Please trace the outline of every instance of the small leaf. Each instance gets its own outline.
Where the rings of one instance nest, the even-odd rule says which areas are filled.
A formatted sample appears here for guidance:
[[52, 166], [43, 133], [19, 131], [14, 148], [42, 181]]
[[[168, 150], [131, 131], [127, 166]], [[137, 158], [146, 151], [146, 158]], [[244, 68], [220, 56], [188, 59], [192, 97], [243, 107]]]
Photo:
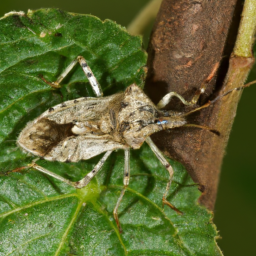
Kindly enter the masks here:
[[[122, 151], [114, 152], [104, 166], [102, 171], [83, 189], [77, 190], [53, 178], [31, 169], [4, 176], [6, 172], [30, 163], [35, 158], [21, 151], [16, 144], [17, 137], [26, 124], [50, 107], [65, 101], [83, 96], [93, 96], [91, 89], [79, 65], [63, 80], [61, 89], [53, 89], [41, 79], [42, 76], [49, 81], [55, 81], [67, 65], [79, 55], [84, 56], [102, 86], [105, 95], [109, 95], [123, 90], [133, 82], [141, 86], [145, 75], [143, 68], [146, 62], [146, 54], [141, 48], [141, 38], [129, 35], [124, 28], [108, 20], [103, 22], [91, 15], [80, 15], [69, 13], [56, 9], [42, 9], [34, 12], [29, 11], [27, 15], [8, 15], [0, 20], [0, 73], [0, 119], [1, 123], [0, 138], [0, 164], [2, 176], [0, 178], [0, 255], [182, 255], [222, 255], [215, 242], [216, 233], [211, 214], [204, 208], [198, 205], [197, 200], [200, 194], [196, 186], [180, 164], [170, 160], [176, 173], [167, 199], [185, 214], [181, 216], [167, 207], [162, 208], [162, 198], [168, 179], [168, 173], [146, 145], [131, 153], [131, 177], [129, 186], [119, 208], [119, 215], [124, 233], [119, 235], [112, 213], [123, 186], [123, 171], [124, 157]], [[76, 181], [85, 176], [99, 160], [101, 155], [89, 160], [76, 163], [63, 163], [40, 160], [38, 164], [66, 178]]]

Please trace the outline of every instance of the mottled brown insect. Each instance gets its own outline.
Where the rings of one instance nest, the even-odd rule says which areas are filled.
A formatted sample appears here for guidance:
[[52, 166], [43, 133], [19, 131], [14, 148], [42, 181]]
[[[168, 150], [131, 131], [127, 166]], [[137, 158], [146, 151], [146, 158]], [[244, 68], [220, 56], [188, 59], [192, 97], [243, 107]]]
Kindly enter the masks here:
[[122, 232], [117, 213], [122, 198], [129, 183], [130, 173], [129, 161], [130, 155], [130, 148], [137, 149], [146, 141], [157, 157], [167, 170], [170, 176], [162, 201], [177, 212], [182, 213], [165, 199], [171, 184], [173, 176], [173, 169], [164, 156], [149, 137], [152, 134], [160, 131], [182, 126], [192, 126], [212, 130], [208, 127], [190, 124], [187, 124], [186, 116], [201, 109], [209, 106], [210, 102], [187, 113], [162, 110], [170, 101], [173, 96], [177, 97], [186, 105], [194, 105], [198, 100], [200, 94], [204, 92], [207, 84], [212, 78], [218, 66], [216, 65], [211, 73], [202, 85], [191, 101], [187, 102], [183, 97], [174, 92], [165, 95], [156, 107], [153, 103], [137, 85], [132, 84], [123, 92], [106, 97], [102, 97], [103, 95], [100, 86], [83, 57], [80, 56], [70, 64], [61, 75], [56, 82], [52, 83], [45, 81], [53, 87], [58, 88], [60, 83], [73, 67], [79, 62], [95, 93], [98, 98], [87, 97], [71, 100], [50, 108], [33, 121], [27, 124], [19, 136], [17, 143], [24, 150], [49, 161], [72, 162], [89, 159], [95, 156], [105, 152], [102, 158], [92, 171], [87, 174], [82, 180], [75, 182], [66, 179], [36, 164], [35, 161], [28, 166], [36, 169], [60, 180], [76, 188], [81, 188], [87, 185], [93, 177], [97, 174], [112, 151], [118, 149], [124, 149], [125, 155], [124, 180], [123, 178], [124, 187], [118, 200], [113, 213], [120, 232]]

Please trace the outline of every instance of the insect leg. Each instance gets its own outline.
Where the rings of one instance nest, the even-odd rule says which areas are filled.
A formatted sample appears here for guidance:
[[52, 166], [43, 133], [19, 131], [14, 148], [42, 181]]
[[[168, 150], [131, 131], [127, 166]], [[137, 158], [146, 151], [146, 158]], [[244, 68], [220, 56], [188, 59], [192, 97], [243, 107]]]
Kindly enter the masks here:
[[124, 186], [123, 190], [122, 190], [115, 207], [113, 212], [114, 218], [118, 227], [120, 233], [122, 233], [122, 231], [118, 216], [118, 208], [125, 193], [126, 189], [129, 184], [130, 174], [130, 150], [128, 149], [124, 151], [125, 153], [125, 158], [124, 175], [123, 182]]
[[64, 178], [61, 176], [50, 171], [43, 167], [36, 164], [34, 160], [32, 163], [25, 167], [18, 168], [17, 170], [15, 169], [14, 171], [20, 171], [24, 169], [31, 168], [33, 168], [39, 171], [57, 179], [63, 182], [76, 188], [82, 188], [86, 186], [91, 180], [101, 169], [103, 165], [109, 156], [112, 152], [113, 151], [107, 151], [101, 159], [96, 165], [91, 172], [88, 173], [84, 178], [77, 182], [74, 182]]
[[43, 167], [38, 165], [34, 162], [33, 162], [27, 166], [29, 167], [27, 168], [33, 168], [37, 170], [50, 176], [55, 178], [72, 186], [74, 186], [73, 183], [75, 183], [71, 181], [67, 179], [66, 179], [61, 176], [50, 171]]
[[61, 87], [60, 84], [62, 81], [68, 74], [78, 62], [81, 66], [86, 76], [87, 77], [92, 88], [97, 97], [102, 97], [103, 95], [103, 93], [101, 87], [93, 73], [88, 65], [86, 61], [83, 56], [78, 56], [77, 58], [70, 63], [57, 79], [55, 82], [50, 82], [45, 79], [42, 76], [43, 81], [50, 85], [51, 87], [55, 88], [59, 88]]
[[219, 66], [219, 63], [216, 63], [212, 71], [208, 77], [204, 81], [196, 92], [194, 96], [191, 101], [186, 101], [182, 96], [175, 92], [171, 92], [167, 94], [161, 99], [157, 105], [158, 108], [161, 109], [163, 108], [171, 101], [172, 97], [176, 97], [180, 99], [181, 102], [185, 105], [195, 105], [197, 102], [200, 96], [200, 95], [204, 93], [207, 86], [214, 76]]
[[163, 108], [171, 101], [172, 97], [176, 97], [185, 105], [191, 105], [189, 101], [188, 103], [182, 96], [175, 92], [171, 92], [167, 94], [158, 102], [157, 107], [157, 108], [161, 109]]
[[60, 75], [57, 79], [56, 82], [52, 82], [53, 85], [58, 86], [59, 89], [61, 87], [60, 84], [63, 79], [67, 76], [70, 71], [71, 71], [78, 61], [77, 59], [76, 59], [72, 61], [65, 69]]
[[82, 188], [86, 186], [91, 180], [101, 169], [103, 165], [106, 161], [109, 156], [113, 151], [107, 151], [101, 159], [93, 169], [92, 171], [87, 174], [84, 178], [77, 182], [73, 182], [75, 188]]
[[103, 95], [103, 93], [100, 85], [86, 61], [82, 56], [78, 56], [77, 59], [79, 62], [82, 68], [90, 83], [93, 90], [97, 97], [102, 97]]
[[74, 67], [78, 62], [78, 57], [70, 63], [61, 74], [57, 79], [55, 82], [50, 82], [48, 81], [43, 78], [42, 79], [48, 84], [52, 87], [55, 88], [61, 88], [60, 84], [62, 81]]
[[48, 84], [52, 87], [55, 88], [61, 88], [60, 84], [63, 79], [64, 79], [77, 63], [79, 61], [76, 59], [72, 61], [61, 74], [57, 79], [55, 82], [50, 82], [45, 79], [42, 76], [42, 80]]
[[151, 149], [159, 160], [169, 173], [170, 177], [169, 181], [167, 184], [165, 192], [163, 196], [162, 201], [163, 205], [167, 205], [174, 210], [179, 214], [181, 214], [183, 213], [176, 208], [176, 207], [166, 200], [167, 194], [169, 190], [171, 183], [173, 179], [173, 176], [174, 172], [172, 167], [169, 163], [165, 158], [161, 151], [160, 151], [151, 139], [150, 137], [147, 137], [146, 141], [148, 145], [149, 145]]
[[200, 87], [196, 92], [194, 96], [190, 102], [189, 101], [190, 105], [192, 105], [196, 104], [201, 94], [203, 94], [205, 91], [207, 86], [214, 76], [219, 66], [219, 62], [215, 64], [213, 69], [209, 76], [204, 80]]

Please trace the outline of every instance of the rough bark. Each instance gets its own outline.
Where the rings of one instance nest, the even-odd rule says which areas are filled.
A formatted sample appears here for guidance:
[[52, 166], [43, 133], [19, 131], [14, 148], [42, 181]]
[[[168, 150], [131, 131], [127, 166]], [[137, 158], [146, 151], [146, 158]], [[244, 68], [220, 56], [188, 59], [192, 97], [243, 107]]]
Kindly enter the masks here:
[[[232, 81], [236, 77], [231, 75], [231, 81], [226, 81], [231, 87], [223, 87], [223, 83], [228, 67], [228, 60], [231, 54], [238, 26], [241, 9], [241, 2], [237, 3], [238, 0], [212, 1], [199, 0], [195, 1], [187, 0], [163, 0], [161, 7], [154, 26], [149, 45], [148, 74], [145, 89], [152, 100], [156, 103], [168, 92], [174, 91], [182, 95], [185, 99], [190, 100], [193, 96], [196, 90], [212, 71], [216, 63], [220, 62], [220, 67], [214, 79], [210, 82], [204, 95], [200, 97], [199, 106], [232, 87]], [[210, 209], [214, 208], [220, 169], [228, 138], [235, 114], [237, 104], [240, 94], [236, 93], [226, 97], [207, 108], [191, 116], [190, 123], [209, 126], [220, 131], [221, 135], [217, 136], [209, 131], [193, 128], [179, 128], [166, 132], [155, 134], [152, 138], [162, 151], [172, 158], [183, 163], [195, 182], [200, 184], [203, 193], [199, 201]], [[253, 61], [232, 58], [229, 65], [248, 68]], [[167, 108], [182, 111], [188, 110], [177, 99], [173, 99]]]

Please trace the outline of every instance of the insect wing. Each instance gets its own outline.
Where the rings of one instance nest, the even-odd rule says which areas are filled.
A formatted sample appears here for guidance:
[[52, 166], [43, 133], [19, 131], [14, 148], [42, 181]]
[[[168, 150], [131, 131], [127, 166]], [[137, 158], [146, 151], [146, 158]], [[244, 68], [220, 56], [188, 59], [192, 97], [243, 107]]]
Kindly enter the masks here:
[[[116, 94], [111, 96], [102, 98], [81, 98], [65, 102], [49, 109], [32, 122], [28, 123], [20, 135], [17, 142], [22, 148], [31, 153], [52, 161], [78, 161], [84, 159], [88, 159], [92, 157], [108, 150], [113, 150], [117, 148], [123, 148], [122, 144], [111, 142], [111, 138], [102, 136], [91, 136], [91, 134], [75, 135], [73, 134], [72, 129], [74, 122], [84, 122], [92, 120], [96, 121], [100, 119], [108, 108], [109, 102], [120, 94]], [[57, 151], [61, 155], [57, 156]], [[64, 153], [60, 153], [62, 149]], [[81, 153], [77, 152], [81, 149]], [[102, 149], [99, 148], [101, 144]]]
[[74, 136], [67, 138], [59, 143], [54, 147], [52, 149], [48, 154], [44, 156], [45, 159], [50, 161], [71, 162], [77, 162], [77, 161], [89, 159], [102, 153], [108, 151], [112, 151], [118, 149], [124, 149], [128, 148], [128, 147], [120, 143], [113, 141], [112, 137], [107, 135], [103, 136], [85, 135], [81, 135], [79, 136]]
[[75, 120], [81, 122], [89, 120], [99, 120], [104, 113], [107, 108], [108, 108], [109, 102], [113, 100], [118, 94], [115, 94], [107, 97], [97, 98], [86, 97], [80, 98], [73, 100], [67, 101], [63, 103], [51, 108], [43, 113], [38, 119], [45, 117], [50, 120], [54, 121], [58, 124], [62, 124], [71, 123]]

